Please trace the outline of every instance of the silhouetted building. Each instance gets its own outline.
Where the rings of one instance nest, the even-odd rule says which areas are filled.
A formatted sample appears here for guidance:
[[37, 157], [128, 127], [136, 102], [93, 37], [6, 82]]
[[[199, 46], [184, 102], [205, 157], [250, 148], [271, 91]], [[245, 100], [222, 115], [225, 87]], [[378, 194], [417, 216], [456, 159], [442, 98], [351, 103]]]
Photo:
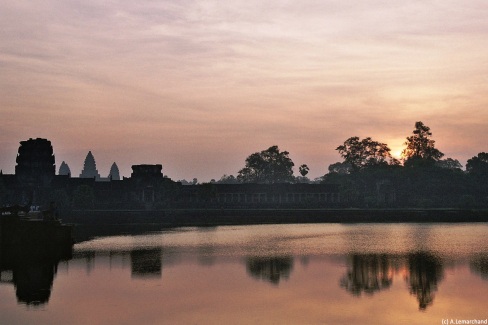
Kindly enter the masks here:
[[[10, 198], [17, 201], [11, 203], [33, 204], [37, 204], [46, 200], [50, 190], [51, 182], [55, 176], [55, 157], [53, 153], [53, 149], [50, 141], [41, 138], [33, 139], [32, 138], [26, 141], [21, 141], [16, 160], [17, 164], [15, 168], [15, 179], [14, 192], [10, 194]], [[12, 190], [12, 180], [8, 176], [4, 178], [8, 185], [10, 190]]]
[[26, 204], [30, 202], [36, 205], [43, 205], [47, 208], [48, 203], [54, 200], [61, 209], [136, 210], [155, 210], [167, 208], [314, 208], [337, 206], [340, 202], [339, 187], [335, 184], [197, 184], [185, 186], [163, 175], [161, 164], [149, 164], [133, 165], [131, 177], [120, 179], [118, 167], [114, 162], [108, 178], [101, 178], [97, 170], [95, 160], [91, 150], [87, 155], [79, 178], [70, 177], [69, 168], [64, 161], [61, 165], [59, 175], [55, 175], [53, 148], [48, 140], [44, 139], [21, 141], [15, 175], [0, 174], [0, 199], [3, 204]]
[[292, 184], [287, 183], [279, 184], [254, 184], [246, 183], [244, 184], [207, 184], [183, 186], [180, 190], [179, 202], [188, 205], [196, 206], [203, 205], [213, 205], [217, 207], [233, 207], [237, 208], [250, 207], [298, 207], [302, 208], [334, 206], [340, 203], [339, 187], [335, 184], [304, 184], [306, 183]]
[[93, 155], [90, 150], [85, 158], [83, 170], [80, 175], [80, 178], [95, 178], [96, 180], [100, 179], [100, 176], [96, 167], [96, 163]]
[[60, 166], [58, 173], [58, 175], [66, 175], [70, 177], [71, 175], [71, 171], [69, 167], [65, 161], [63, 161]]
[[55, 174], [55, 159], [52, 146], [50, 141], [41, 138], [33, 139], [32, 138], [26, 141], [21, 141], [16, 160], [17, 164], [15, 168], [15, 174], [20, 183], [41, 186], [45, 186], [49, 185]]
[[120, 180], [120, 176], [118, 167], [116, 163], [114, 162], [111, 167], [110, 170], [108, 178], [111, 180]]
[[161, 164], [149, 165], [150, 164], [132, 165], [131, 182], [131, 187], [132, 197], [136, 198], [139, 202], [143, 204], [145, 209], [149, 209], [153, 208], [155, 203], [161, 201], [161, 192], [163, 177]]

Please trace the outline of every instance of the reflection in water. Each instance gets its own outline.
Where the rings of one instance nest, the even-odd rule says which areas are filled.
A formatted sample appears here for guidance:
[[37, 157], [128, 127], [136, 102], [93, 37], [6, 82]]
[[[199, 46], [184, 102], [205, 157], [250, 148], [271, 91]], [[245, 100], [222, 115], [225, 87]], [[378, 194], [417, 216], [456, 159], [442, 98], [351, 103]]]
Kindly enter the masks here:
[[134, 250], [130, 252], [131, 262], [131, 276], [134, 278], [161, 278], [162, 270], [161, 258], [162, 252], [161, 248], [156, 248], [152, 249], [142, 249]]
[[370, 295], [376, 292], [390, 288], [393, 282], [394, 275], [399, 269], [404, 269], [406, 279], [409, 288], [409, 292], [417, 298], [420, 310], [424, 310], [433, 303], [434, 298], [438, 283], [443, 279], [443, 265], [441, 259], [432, 254], [424, 252], [418, 252], [409, 254], [403, 257], [384, 254], [367, 254], [365, 255], [355, 254], [348, 257], [348, 268], [345, 274], [340, 281], [340, 286], [355, 296], [359, 296], [363, 293]]
[[392, 283], [393, 277], [391, 262], [391, 258], [384, 254], [380, 255], [375, 254], [361, 255], [355, 254], [349, 257], [349, 264], [347, 272], [340, 281], [341, 286], [354, 295], [359, 296], [363, 293], [370, 294], [390, 287]]
[[473, 258], [470, 263], [470, 268], [472, 272], [472, 273], [480, 275], [482, 279], [487, 280], [488, 280], [488, 255], [482, 254], [484, 255], [478, 255]]
[[433, 303], [434, 298], [438, 283], [443, 279], [443, 266], [441, 260], [434, 255], [423, 252], [413, 253], [408, 255], [408, 270], [409, 272], [406, 278], [409, 288], [411, 294], [416, 296], [419, 303], [419, 309], [424, 310]]
[[57, 263], [52, 263], [46, 262], [44, 263], [37, 263], [25, 265], [15, 266], [13, 270], [13, 282], [16, 288], [16, 295], [19, 303], [24, 303], [28, 305], [38, 305], [47, 303], [49, 300], [53, 283], [54, 277], [57, 271]]
[[67, 260], [71, 258], [71, 251], [63, 251], [47, 252], [43, 250], [34, 252], [18, 250], [15, 250], [2, 255], [0, 262], [0, 269], [1, 273], [0, 282], [13, 284], [16, 290], [17, 302], [22, 304], [38, 306], [48, 303], [50, 297], [54, 279], [57, 272], [58, 264], [61, 260]]
[[278, 285], [281, 279], [288, 279], [293, 268], [293, 257], [249, 257], [246, 262], [246, 267], [248, 272], [252, 277], [268, 281], [273, 284]]
[[[64, 265], [57, 258], [11, 259], [0, 253], [0, 324], [25, 323], [125, 323], [209, 324], [222, 323], [260, 323], [349, 323], [390, 324], [396, 319], [411, 323], [436, 323], [443, 318], [458, 317], [486, 317], [486, 299], [488, 292], [488, 281], [488, 225], [481, 225], [312, 225], [220, 227], [211, 231], [192, 228], [177, 229], [137, 236], [116, 236], [99, 238], [74, 245], [74, 258]], [[49, 301], [49, 308], [25, 308], [25, 305], [43, 306]], [[420, 237], [427, 242], [417, 243]]]

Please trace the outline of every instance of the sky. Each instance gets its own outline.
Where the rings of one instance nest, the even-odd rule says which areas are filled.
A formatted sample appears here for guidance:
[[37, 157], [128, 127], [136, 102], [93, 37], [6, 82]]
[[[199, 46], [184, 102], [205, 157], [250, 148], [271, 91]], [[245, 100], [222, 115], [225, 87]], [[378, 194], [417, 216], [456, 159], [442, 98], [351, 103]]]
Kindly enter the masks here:
[[88, 151], [92, 151], [101, 175], [106, 177], [113, 162], [117, 163], [122, 176], [129, 176], [133, 164], [162, 164], [164, 174], [175, 180], [196, 178], [207, 181], [238, 172], [245, 164], [245, 157], [274, 145], [289, 152], [298, 176], [298, 165], [308, 164], [311, 178], [324, 175], [329, 165], [341, 160], [335, 148], [351, 136], [368, 137], [387, 144], [398, 155], [418, 120], [430, 127], [438, 149], [462, 163], [482, 151], [487, 151], [488, 119], [488, 2], [484, 0], [416, 0], [406, 1], [376, 0], [347, 1], [341, 0], [248, 0], [244, 1], [180, 0], [100, 1], [96, 0], [44, 1], [3, 0], [0, 4], [0, 166], [4, 173], [14, 173], [15, 159], [20, 141], [38, 137], [49, 139], [53, 145], [58, 169], [63, 160], [68, 164], [73, 176], [79, 176]]

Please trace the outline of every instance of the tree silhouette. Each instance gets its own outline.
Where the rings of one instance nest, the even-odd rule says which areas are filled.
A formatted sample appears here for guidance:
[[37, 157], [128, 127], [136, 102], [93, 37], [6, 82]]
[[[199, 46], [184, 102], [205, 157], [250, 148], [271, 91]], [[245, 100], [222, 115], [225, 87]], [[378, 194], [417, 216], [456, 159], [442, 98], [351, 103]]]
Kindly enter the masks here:
[[299, 173], [300, 173], [302, 177], [304, 177], [308, 174], [309, 170], [309, 167], [305, 164], [301, 164], [303, 165], [299, 166]]
[[471, 174], [481, 176], [488, 176], [488, 153], [482, 152], [481, 152], [477, 154], [479, 155], [473, 157], [467, 161], [466, 167], [466, 171]]
[[389, 147], [385, 144], [374, 140], [370, 137], [365, 138], [361, 140], [357, 137], [351, 137], [345, 141], [343, 145], [338, 146], [336, 149], [344, 160], [344, 162], [351, 165], [352, 170], [357, 171], [367, 167], [392, 165], [398, 164], [398, 161], [391, 156]]
[[289, 157], [289, 152], [286, 151], [280, 152], [278, 146], [273, 146], [265, 150], [251, 154], [246, 160], [245, 168], [241, 169], [238, 174], [237, 178], [240, 182], [249, 183], [265, 183], [269, 184], [274, 183], [280, 183], [293, 182], [293, 169], [294, 163]]
[[406, 166], [411, 166], [421, 164], [432, 164], [441, 159], [445, 155], [434, 147], [435, 141], [431, 139], [432, 134], [429, 127], [423, 124], [424, 123], [420, 121], [415, 123], [415, 128], [412, 136], [408, 137], [405, 143], [406, 147], [402, 152], [403, 158], [404, 156]]
[[328, 169], [329, 173], [334, 173], [343, 175], [348, 174], [352, 171], [352, 167], [351, 164], [344, 162], [336, 162], [336, 163], [329, 165]]
[[436, 166], [443, 168], [454, 170], [459, 170], [462, 168], [462, 164], [456, 159], [448, 158], [447, 159], [443, 159], [436, 162]]
[[232, 175], [228, 175], [224, 174], [217, 183], [222, 184], [237, 184], [238, 182], [237, 178], [236, 177]]

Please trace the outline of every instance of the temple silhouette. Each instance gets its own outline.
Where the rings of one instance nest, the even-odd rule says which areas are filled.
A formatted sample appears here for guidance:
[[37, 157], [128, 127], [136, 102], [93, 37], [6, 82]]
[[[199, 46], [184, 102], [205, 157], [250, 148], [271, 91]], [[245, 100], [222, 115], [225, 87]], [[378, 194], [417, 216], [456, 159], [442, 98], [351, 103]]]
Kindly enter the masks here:
[[91, 151], [87, 154], [81, 174], [77, 177], [73, 177], [68, 165], [64, 161], [61, 165], [58, 175], [55, 174], [55, 155], [50, 141], [46, 139], [32, 139], [21, 141], [16, 161], [15, 174], [0, 174], [0, 205], [27, 204], [38, 206], [44, 206], [54, 201], [60, 209], [133, 210], [154, 210], [170, 208], [261, 208], [319, 208], [334, 207], [340, 202], [339, 189], [336, 184], [307, 184], [303, 183], [263, 184], [205, 184], [183, 185], [162, 174], [162, 164], [147, 164], [133, 165], [131, 176], [120, 179], [118, 167], [114, 161], [107, 178], [101, 177], [97, 169], [94, 156]]

